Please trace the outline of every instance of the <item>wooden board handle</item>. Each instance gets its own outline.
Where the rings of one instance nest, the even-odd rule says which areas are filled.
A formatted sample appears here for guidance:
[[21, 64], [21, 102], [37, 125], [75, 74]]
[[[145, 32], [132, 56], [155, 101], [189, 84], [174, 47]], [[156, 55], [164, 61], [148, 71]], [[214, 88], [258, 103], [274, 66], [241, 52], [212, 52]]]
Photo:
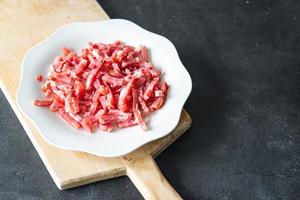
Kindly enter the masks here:
[[168, 182], [162, 174], [155, 161], [151, 155], [145, 153], [144, 155], [132, 156], [123, 157], [127, 164], [127, 175], [132, 181], [137, 188], [145, 199], [158, 200], [169, 200], [167, 199], [173, 200], [182, 199], [180, 196]]

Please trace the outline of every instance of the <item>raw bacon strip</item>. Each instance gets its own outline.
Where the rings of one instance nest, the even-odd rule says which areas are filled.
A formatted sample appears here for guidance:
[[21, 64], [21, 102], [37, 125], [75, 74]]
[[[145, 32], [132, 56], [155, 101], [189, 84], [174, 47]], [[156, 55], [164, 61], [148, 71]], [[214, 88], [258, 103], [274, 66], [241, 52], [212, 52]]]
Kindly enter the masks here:
[[109, 92], [108, 88], [102, 85], [100, 85], [98, 91], [99, 89], [100, 94], [102, 94], [102, 95], [106, 96]]
[[[121, 71], [121, 70], [118, 65], [117, 63], [112, 63], [112, 68], [113, 70], [118, 72], [119, 74]], [[122, 74], [121, 73], [121, 75], [122, 75]]]
[[102, 95], [99, 99], [101, 104], [102, 104], [102, 106], [105, 112], [107, 112], [108, 108], [108, 104], [106, 98], [103, 96]]
[[143, 120], [140, 112], [138, 108], [137, 98], [138, 98], [137, 90], [133, 88], [132, 91], [133, 101], [132, 105], [132, 109], [135, 119], [136, 122], [140, 125], [143, 130], [147, 130], [146, 124], [145, 124]]
[[130, 60], [126, 61], [122, 61], [122, 64], [121, 65], [123, 69], [127, 67], [130, 67], [128, 68], [133, 67], [139, 65], [140, 62], [138, 58], [137, 58]]
[[99, 80], [100, 79], [96, 79], [94, 83], [94, 88], [97, 89], [99, 88], [101, 84]]
[[127, 121], [122, 121], [117, 123], [118, 127], [121, 128], [131, 127], [137, 125], [137, 123], [133, 120], [129, 120]]
[[138, 97], [139, 103], [141, 106], [141, 107], [145, 113], [151, 112], [150, 111], [146, 104], [144, 100], [141, 96]]
[[73, 60], [74, 55], [75, 57], [75, 53], [71, 51], [72, 52], [70, 52], [64, 57], [64, 61], [65, 60], [71, 63]]
[[90, 71], [86, 71], [82, 73], [82, 77], [83, 79], [87, 79], [90, 73]]
[[71, 51], [71, 50], [65, 47], [62, 49], [63, 55], [63, 57], [66, 57]]
[[78, 122], [81, 123], [82, 119], [80, 115], [69, 113], [70, 117], [71, 117]]
[[65, 96], [64, 92], [58, 89], [57, 86], [53, 86], [55, 87], [52, 87], [53, 94], [54, 92], [60, 99], [64, 99], [65, 97]]
[[87, 130], [87, 131], [91, 133], [92, 131], [92, 122], [90, 117], [87, 117], [83, 119], [81, 123], [82, 127]]
[[51, 89], [47, 89], [44, 95], [44, 97], [49, 99], [50, 97], [51, 99], [52, 93]]
[[103, 131], [110, 132], [112, 131], [113, 127], [110, 123], [106, 124], [99, 124], [99, 128]]
[[148, 62], [149, 62], [149, 58], [148, 51], [146, 47], [142, 46], [141, 49], [141, 56], [143, 61]]
[[107, 74], [103, 76], [102, 75], [102, 80], [106, 82], [111, 84], [113, 88], [114, 87], [119, 86], [123, 86], [124, 84], [124, 79], [120, 78], [116, 78], [111, 76]]
[[123, 59], [123, 58], [127, 56], [127, 55], [130, 50], [129, 48], [125, 48], [122, 50], [118, 51], [113, 55], [113, 59], [115, 62], [119, 62], [120, 63]]
[[96, 76], [100, 69], [100, 67], [93, 69], [90, 73], [87, 78], [86, 85], [86, 89], [90, 89], [92, 85], [95, 80]]
[[154, 91], [154, 89], [158, 83], [159, 82], [159, 78], [154, 78], [151, 82], [147, 87], [143, 95], [143, 98], [146, 100], [148, 100], [152, 95]]
[[130, 100], [132, 99], [130, 93], [131, 95], [131, 90], [133, 86], [134, 79], [131, 79], [129, 83], [127, 84], [125, 88], [121, 90], [118, 103], [118, 107], [121, 111], [125, 112], [131, 109], [132, 106], [130, 104]]
[[79, 103], [75, 98], [70, 95], [68, 95], [65, 99], [65, 111], [71, 113], [75, 114], [79, 112], [80, 110]]
[[41, 87], [41, 91], [44, 92], [46, 92], [49, 88], [50, 90], [52, 86], [55, 86], [55, 83], [52, 81], [46, 81], [44, 85]]
[[79, 123], [71, 117], [70, 116], [67, 112], [64, 111], [64, 109], [60, 108], [57, 113], [58, 113], [59, 117], [60, 116], [67, 122], [71, 125], [76, 128], [80, 128], [81, 126], [81, 124]]
[[161, 73], [160, 70], [152, 69], [151, 68], [150, 72], [153, 78], [154, 77], [159, 77]]
[[64, 102], [61, 101], [58, 97], [54, 97], [52, 102], [50, 106], [49, 105], [49, 110], [53, 112], [55, 112], [60, 108], [64, 107]]
[[53, 100], [51, 99], [47, 100], [49, 99], [43, 100], [37, 100], [37, 99], [33, 101], [33, 104], [37, 106], [50, 106]]
[[81, 100], [80, 102], [79, 100], [79, 105], [90, 106], [91, 106], [92, 102], [88, 100]]
[[79, 62], [78, 67], [73, 71], [77, 74], [78, 74], [82, 73], [87, 66], [87, 60], [83, 59]]
[[93, 123], [92, 127], [96, 127], [98, 123], [98, 118], [93, 115], [90, 116], [91, 119], [92, 125]]
[[150, 112], [149, 108], [147, 107], [146, 103], [143, 98], [143, 89], [141, 88], [139, 88], [138, 93], [138, 101], [143, 111], [146, 113]]
[[43, 76], [39, 74], [36, 76], [36, 81], [37, 79], [40, 83], [43, 79]]
[[160, 108], [163, 104], [164, 103], [164, 99], [161, 97], [158, 98], [154, 100], [154, 101], [150, 106], [150, 107], [152, 110], [156, 110]]
[[84, 84], [80, 81], [75, 81], [75, 95], [80, 99], [82, 99], [84, 97], [85, 93], [85, 89]]
[[112, 110], [110, 111], [108, 112], [110, 113], [99, 115], [98, 117], [99, 123], [104, 124], [109, 123], [113, 123], [123, 121], [129, 120], [131, 118], [131, 114], [125, 113], [118, 110]]
[[160, 88], [162, 91], [164, 96], [166, 97], [167, 96], [167, 92], [169, 87], [167, 83], [165, 82], [164, 82], [160, 84]]
[[101, 92], [99, 88], [98, 91], [97, 89], [92, 97], [92, 102], [98, 102], [99, 100], [99, 96], [100, 98]]
[[98, 106], [98, 102], [93, 102], [91, 105], [89, 112], [89, 113], [93, 115], [96, 111]]
[[110, 109], [114, 109], [116, 107], [114, 105], [115, 103], [113, 94], [109, 86], [107, 84], [107, 91], [108, 89], [107, 98], [107, 102], [108, 106]]
[[162, 97], [164, 94], [162, 90], [157, 90], [154, 92], [154, 96], [157, 97]]
[[94, 116], [98, 122], [98, 117], [101, 115], [105, 114], [105, 111], [102, 109], [100, 109]]
[[114, 77], [121, 78], [125, 77], [124, 76], [121, 72], [113, 69], [111, 70], [109, 70], [109, 74]]
[[153, 67], [154, 66], [150, 63], [143, 61], [145, 62], [141, 62], [141, 66], [147, 68], [152, 69]]

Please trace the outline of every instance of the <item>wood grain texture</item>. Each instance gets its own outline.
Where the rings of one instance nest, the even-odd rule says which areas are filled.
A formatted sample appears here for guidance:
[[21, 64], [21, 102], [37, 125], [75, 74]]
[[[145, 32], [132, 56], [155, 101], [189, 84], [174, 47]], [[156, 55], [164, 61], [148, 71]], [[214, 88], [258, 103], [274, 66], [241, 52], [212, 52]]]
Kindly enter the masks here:
[[[176, 195], [171, 197], [179, 197], [175, 191], [162, 176], [152, 157], [157, 155], [189, 128], [191, 124], [191, 119], [187, 112], [183, 110], [179, 124], [173, 132], [165, 137], [145, 145], [132, 153], [124, 157], [114, 158], [104, 158], [85, 153], [64, 150], [56, 148], [45, 142], [37, 130], [16, 106], [16, 93], [19, 81], [21, 61], [27, 50], [37, 43], [44, 39], [53, 32], [60, 26], [67, 23], [78, 21], [89, 21], [110, 19], [96, 1], [92, 0], [60, 1], [37, 1], [33, 0], [29, 1], [20, 1], [2, 0], [0, 3], [0, 22], [1, 26], [0, 33], [0, 86], [25, 130], [59, 189], [65, 189], [101, 180], [128, 174], [146, 199], [160, 199], [162, 194]], [[155, 184], [161, 184], [167, 193], [160, 193], [164, 190], [159, 190]], [[150, 179], [146, 172], [155, 174], [155, 178]]]
[[162, 174], [153, 158], [150, 154], [139, 151], [135, 154], [126, 156], [124, 156], [124, 161], [127, 166], [127, 174], [128, 176], [141, 193], [145, 199], [171, 199], [173, 200], [182, 199], [179, 194], [175, 191]]

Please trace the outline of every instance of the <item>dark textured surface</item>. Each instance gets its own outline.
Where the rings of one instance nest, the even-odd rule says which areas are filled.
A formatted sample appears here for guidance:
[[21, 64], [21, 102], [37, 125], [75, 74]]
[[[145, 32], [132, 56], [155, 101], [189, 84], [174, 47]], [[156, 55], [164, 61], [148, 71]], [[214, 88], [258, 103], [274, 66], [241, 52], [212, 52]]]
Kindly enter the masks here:
[[[186, 199], [300, 199], [299, 156], [300, 106], [300, 2], [288, 0], [231, 1], [227, 0], [171, 1], [114, 1], [99, 1], [103, 7], [112, 18], [125, 18], [133, 21], [149, 30], [163, 35], [173, 41], [183, 62], [193, 78], [193, 92], [185, 106], [192, 116], [193, 124], [191, 129], [157, 158], [158, 164], [166, 177], [180, 194]], [[56, 187], [38, 155], [2, 94], [0, 92], [0, 199], [141, 199], [140, 195], [128, 178], [121, 178], [105, 181], [65, 191], [59, 191]]]

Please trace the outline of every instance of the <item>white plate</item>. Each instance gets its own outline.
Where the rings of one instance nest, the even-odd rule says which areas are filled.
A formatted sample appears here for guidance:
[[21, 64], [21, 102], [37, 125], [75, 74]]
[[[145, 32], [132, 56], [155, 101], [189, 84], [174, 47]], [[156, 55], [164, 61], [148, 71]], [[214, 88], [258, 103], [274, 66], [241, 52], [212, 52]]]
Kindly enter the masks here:
[[[121, 19], [114, 19], [105, 21], [72, 23], [63, 26], [45, 40], [32, 48], [23, 59], [22, 65], [21, 80], [17, 94], [17, 102], [20, 108], [32, 121], [39, 130], [45, 140], [56, 147], [71, 150], [87, 152], [95, 155], [107, 157], [114, 157], [124, 155], [149, 142], [167, 135], [174, 129], [179, 121], [182, 108], [190, 93], [192, 88], [192, 84], [190, 76], [180, 60], [174, 45], [166, 38], [148, 31], [129, 21]], [[166, 103], [161, 109], [155, 112], [145, 119], [149, 130], [145, 132], [138, 126], [121, 129], [114, 129], [112, 133], [103, 132], [98, 129], [94, 134], [89, 134], [83, 130], [77, 130], [72, 127], [60, 119], [56, 114], [51, 112], [46, 108], [37, 107], [32, 105], [32, 100], [42, 98], [40, 90], [40, 84], [35, 79], [35, 75], [40, 74], [46, 76], [48, 67], [56, 56], [60, 53], [63, 47], [68, 47], [76, 51], [84, 47], [89, 41], [96, 42], [109, 43], [119, 39], [130, 45], [137, 46], [141, 44], [146, 46], [150, 49], [152, 63], [158, 68], [162, 70], [163, 77], [170, 86]]]

